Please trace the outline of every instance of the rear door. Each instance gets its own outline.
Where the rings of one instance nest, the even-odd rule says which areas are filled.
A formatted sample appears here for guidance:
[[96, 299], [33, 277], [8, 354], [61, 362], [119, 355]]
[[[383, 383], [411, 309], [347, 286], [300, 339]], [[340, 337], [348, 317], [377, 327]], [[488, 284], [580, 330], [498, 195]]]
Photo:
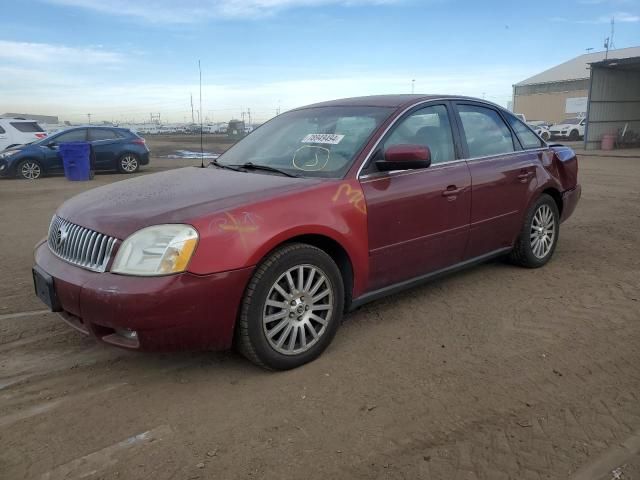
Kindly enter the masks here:
[[[452, 129], [450, 106], [446, 103], [419, 107], [406, 114], [385, 136], [373, 156], [373, 161], [361, 172], [360, 181], [365, 196], [368, 221], [370, 265], [370, 276], [368, 290], [375, 290], [433, 272], [461, 261], [467, 240], [471, 206], [471, 177], [466, 162], [460, 158], [455, 140], [457, 133]], [[416, 144], [429, 146], [432, 154], [432, 165], [427, 169], [380, 172], [375, 167], [375, 160], [383, 157], [385, 148], [400, 144]]]
[[460, 127], [464, 152], [470, 169], [472, 181], [472, 200], [469, 242], [465, 255], [466, 259], [478, 257], [511, 246], [520, 231], [528, 203], [536, 188], [536, 169], [539, 164], [539, 156], [542, 144], [536, 135], [537, 149], [523, 149], [499, 111], [488, 105], [469, 102], [456, 102], [456, 117]]
[[122, 139], [113, 129], [105, 128], [89, 128], [89, 140], [92, 146], [95, 156], [95, 168], [98, 170], [113, 169], [117, 168], [116, 160], [120, 152], [118, 146]]

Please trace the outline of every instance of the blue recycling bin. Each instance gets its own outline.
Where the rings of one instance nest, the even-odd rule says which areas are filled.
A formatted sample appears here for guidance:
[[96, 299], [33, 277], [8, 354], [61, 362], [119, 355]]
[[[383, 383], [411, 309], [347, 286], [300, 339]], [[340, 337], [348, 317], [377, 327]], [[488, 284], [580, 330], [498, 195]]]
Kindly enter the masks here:
[[65, 176], [68, 180], [75, 181], [86, 181], [91, 179], [91, 145], [87, 142], [69, 142], [59, 144], [59, 153], [62, 158]]

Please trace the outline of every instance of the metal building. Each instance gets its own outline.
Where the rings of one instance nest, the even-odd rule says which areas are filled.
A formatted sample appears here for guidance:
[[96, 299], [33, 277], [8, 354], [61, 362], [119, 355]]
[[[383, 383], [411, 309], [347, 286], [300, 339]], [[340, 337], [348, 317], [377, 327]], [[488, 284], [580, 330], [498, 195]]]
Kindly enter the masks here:
[[609, 134], [615, 136], [615, 144], [616, 148], [640, 147], [640, 51], [638, 56], [625, 58], [612, 58], [592, 63], [590, 79], [590, 93], [588, 101], [588, 121], [585, 134], [585, 149], [599, 149], [604, 135]]
[[627, 48], [586, 54], [577, 57], [531, 77], [518, 83], [513, 86], [513, 111], [525, 115], [528, 121], [535, 120], [542, 120], [552, 122], [558, 122], [566, 118], [578, 116], [586, 114], [589, 94], [590, 74], [590, 65], [604, 60], [621, 59], [640, 56], [640, 47]]

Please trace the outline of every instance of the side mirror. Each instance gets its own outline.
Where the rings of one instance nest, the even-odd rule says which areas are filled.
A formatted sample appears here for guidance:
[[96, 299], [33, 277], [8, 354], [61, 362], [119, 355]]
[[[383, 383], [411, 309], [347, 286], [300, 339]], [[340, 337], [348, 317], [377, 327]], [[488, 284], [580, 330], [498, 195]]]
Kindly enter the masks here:
[[394, 145], [386, 149], [384, 153], [384, 160], [380, 160], [376, 161], [377, 170], [384, 171], [418, 169], [428, 168], [431, 164], [431, 154], [428, 147], [421, 145], [402, 144], [400, 145]]

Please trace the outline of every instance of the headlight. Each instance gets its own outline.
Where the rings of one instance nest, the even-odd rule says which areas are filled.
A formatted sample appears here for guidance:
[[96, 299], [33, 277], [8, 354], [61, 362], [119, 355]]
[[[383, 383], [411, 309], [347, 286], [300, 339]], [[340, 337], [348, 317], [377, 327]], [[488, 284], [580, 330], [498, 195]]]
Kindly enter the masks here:
[[166, 224], [144, 228], [129, 236], [122, 244], [117, 254], [110, 272], [115, 273], [138, 276], [157, 276], [183, 272], [186, 268], [198, 242], [198, 234], [193, 226], [179, 224]]
[[16, 154], [19, 153], [19, 150], [12, 150], [14, 151], [9, 151], [1, 153], [0, 154], [0, 158], [4, 159]]

